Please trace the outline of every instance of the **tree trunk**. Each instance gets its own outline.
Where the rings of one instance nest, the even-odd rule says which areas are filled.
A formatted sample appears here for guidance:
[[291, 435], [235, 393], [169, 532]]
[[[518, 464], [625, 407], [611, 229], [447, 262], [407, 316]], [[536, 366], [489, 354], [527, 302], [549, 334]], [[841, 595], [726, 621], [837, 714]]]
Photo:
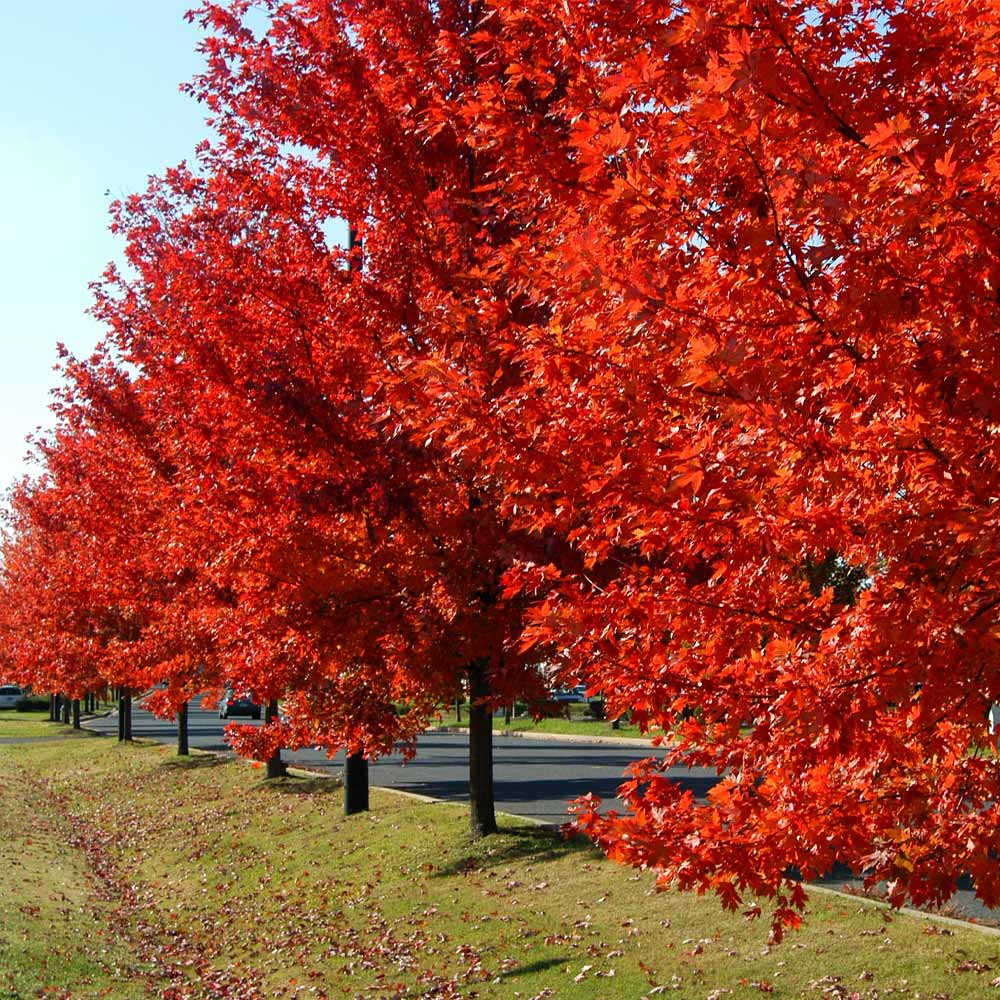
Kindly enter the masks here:
[[49, 721], [58, 721], [58, 708], [57, 695], [53, 693], [54, 694], [50, 694], [49, 703]]
[[470, 831], [473, 838], [478, 838], [497, 832], [494, 803], [492, 713], [487, 701], [489, 693], [488, 661], [479, 660], [471, 664], [469, 670], [470, 692], [469, 727], [469, 773]]
[[351, 815], [369, 810], [369, 778], [368, 761], [362, 753], [356, 753], [348, 756], [345, 763], [344, 776], [344, 815]]
[[81, 704], [79, 699], [73, 699], [72, 704], [72, 722], [74, 730], [79, 730], [81, 727], [80, 717], [81, 713]]
[[456, 711], [456, 720], [459, 725], [462, 721], [462, 700], [460, 696], [456, 701], [455, 705]]
[[189, 755], [188, 711], [188, 704], [186, 701], [179, 709], [177, 715], [178, 745], [178, 755], [185, 756]]
[[70, 724], [71, 718], [71, 701], [68, 697], [64, 695], [61, 702], [62, 714], [62, 722], [67, 725]]
[[[287, 768], [281, 757], [281, 749], [276, 749], [266, 763], [266, 775], [268, 779], [287, 776]], [[264, 724], [269, 725], [278, 719], [279, 712], [277, 699], [270, 699], [265, 707], [264, 718]]]
[[119, 742], [128, 741], [132, 741], [131, 708], [131, 695], [127, 688], [122, 688], [119, 693], [118, 714], [118, 736]]

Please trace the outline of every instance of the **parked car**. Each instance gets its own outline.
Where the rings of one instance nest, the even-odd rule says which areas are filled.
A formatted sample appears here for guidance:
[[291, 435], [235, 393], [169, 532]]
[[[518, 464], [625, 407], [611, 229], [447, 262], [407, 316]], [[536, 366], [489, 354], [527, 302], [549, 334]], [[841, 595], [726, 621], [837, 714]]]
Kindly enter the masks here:
[[14, 708], [24, 695], [20, 687], [13, 685], [4, 685], [0, 687], [0, 709], [9, 709]]
[[586, 693], [586, 685], [578, 685], [572, 688], [556, 690], [553, 695], [553, 700], [561, 702], [574, 703], [581, 703], [587, 700]]
[[248, 716], [254, 719], [260, 719], [262, 710], [260, 704], [256, 703], [250, 695], [236, 695], [231, 688], [226, 688], [219, 703], [219, 718], [226, 719], [232, 716]]

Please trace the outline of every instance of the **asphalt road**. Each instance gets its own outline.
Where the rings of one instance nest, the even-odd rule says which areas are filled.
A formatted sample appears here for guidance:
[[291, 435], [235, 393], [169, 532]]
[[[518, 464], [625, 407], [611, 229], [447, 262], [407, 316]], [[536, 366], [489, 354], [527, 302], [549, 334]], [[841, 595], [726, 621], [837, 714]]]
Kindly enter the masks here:
[[[645, 756], [663, 756], [662, 751], [641, 747], [496, 736], [494, 740], [494, 775], [497, 810], [558, 825], [568, 821], [568, 801], [590, 792], [600, 795], [606, 808], [623, 808], [615, 793], [628, 764]], [[468, 801], [468, 740], [464, 734], [428, 733], [419, 737], [416, 756], [408, 763], [397, 753], [370, 763], [370, 780], [373, 785], [404, 790], [448, 801]], [[225, 722], [215, 713], [200, 708], [197, 699], [189, 707], [189, 743], [193, 747], [220, 752], [231, 752], [223, 739]], [[989, 911], [975, 897], [970, 881], [966, 877], [945, 911], [954, 916], [994, 924], [1000, 921], [1000, 911]], [[133, 736], [169, 743], [177, 742], [175, 724], [161, 720], [133, 705]], [[304, 750], [283, 753], [287, 763], [339, 774], [343, 766], [343, 754], [330, 759], [322, 751]], [[674, 768], [666, 773], [702, 797], [718, 778], [713, 770]], [[862, 882], [845, 869], [838, 869], [821, 882], [834, 888], [861, 887]], [[107, 734], [117, 734], [116, 715], [86, 721], [86, 727]], [[242, 717], [236, 721], [260, 725]]]
[[[590, 791], [605, 799], [608, 807], [623, 805], [614, 799], [627, 765], [645, 756], [662, 755], [662, 751], [640, 747], [546, 741], [500, 736], [494, 738], [494, 773], [496, 806], [499, 810], [559, 825], [568, 819], [567, 802]], [[465, 734], [427, 733], [419, 737], [416, 756], [407, 763], [399, 753], [371, 762], [370, 779], [373, 785], [400, 789], [450, 801], [468, 800], [468, 742]], [[224, 721], [216, 713], [201, 709], [194, 700], [189, 707], [189, 740], [191, 747], [228, 752], [223, 736]], [[133, 705], [133, 736], [175, 743], [176, 725], [157, 718]], [[342, 753], [331, 760], [322, 751], [304, 750], [282, 754], [288, 763], [340, 773], [343, 765]], [[713, 771], [678, 768], [669, 773], [702, 796], [717, 779]], [[117, 734], [117, 717], [111, 716], [88, 721], [87, 727], [108, 734]], [[247, 718], [231, 720], [258, 725]]]

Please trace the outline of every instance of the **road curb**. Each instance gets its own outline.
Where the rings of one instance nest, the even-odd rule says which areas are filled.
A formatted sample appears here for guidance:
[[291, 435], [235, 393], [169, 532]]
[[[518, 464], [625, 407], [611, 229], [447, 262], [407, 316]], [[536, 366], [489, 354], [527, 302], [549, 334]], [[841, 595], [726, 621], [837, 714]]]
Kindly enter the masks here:
[[858, 903], [863, 903], [888, 912], [894, 916], [900, 914], [957, 928], [973, 930], [991, 936], [1000, 937], [1000, 928], [970, 920], [965, 920], [940, 914], [931, 913], [908, 907], [893, 908], [888, 902], [856, 892], [851, 892], [833, 888], [825, 885], [803, 883], [804, 890], [810, 894], [814, 892], [835, 896]]
[[[627, 746], [645, 748], [652, 750], [664, 749], [666, 745], [655, 746], [651, 740], [627, 737], [596, 736], [541, 732], [524, 730], [493, 729], [494, 736], [539, 740], [545, 742], [569, 742], [581, 744]], [[442, 734], [468, 734], [468, 728], [459, 726], [442, 726], [426, 730], [427, 733]]]
[[[371, 785], [373, 789], [424, 804], [452, 806], [462, 808], [462, 803], [438, 798], [389, 786], [377, 785]], [[339, 777], [324, 771], [314, 771], [304, 767], [289, 766], [286, 773], [292, 776], [312, 779], [317, 778], [334, 782], [339, 786], [343, 787], [343, 780]], [[547, 828], [557, 833], [562, 826], [532, 817], [498, 811], [497, 815], [509, 818], [523, 823], [541, 828]], [[202, 751], [208, 753], [213, 751]], [[226, 756], [221, 754], [217, 756]]]

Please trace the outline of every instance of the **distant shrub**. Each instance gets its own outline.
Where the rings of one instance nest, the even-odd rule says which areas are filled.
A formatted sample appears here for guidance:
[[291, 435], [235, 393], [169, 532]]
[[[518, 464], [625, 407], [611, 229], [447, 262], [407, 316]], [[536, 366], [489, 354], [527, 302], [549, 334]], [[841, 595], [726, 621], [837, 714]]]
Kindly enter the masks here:
[[605, 719], [605, 704], [603, 699], [591, 699], [588, 703], [588, 714], [594, 719], [600, 721]]
[[48, 712], [50, 703], [48, 698], [40, 696], [24, 696], [15, 703], [15, 710], [21, 712]]
[[530, 705], [530, 710], [533, 716], [539, 719], [556, 718], [569, 718], [569, 704], [552, 699], [547, 700], [535, 702]]

